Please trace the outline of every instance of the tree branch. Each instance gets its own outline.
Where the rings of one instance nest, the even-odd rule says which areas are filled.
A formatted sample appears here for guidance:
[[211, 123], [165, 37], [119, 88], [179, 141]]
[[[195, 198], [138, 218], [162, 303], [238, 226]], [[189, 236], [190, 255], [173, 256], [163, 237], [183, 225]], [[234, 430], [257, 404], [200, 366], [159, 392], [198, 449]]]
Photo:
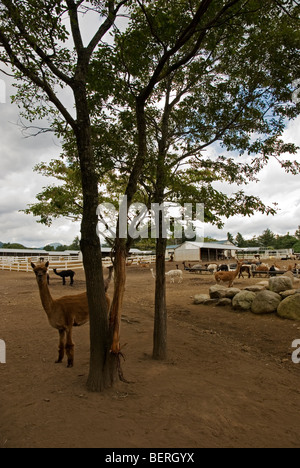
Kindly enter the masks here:
[[5, 49], [12, 63], [18, 70], [46, 93], [49, 99], [61, 113], [70, 126], [75, 130], [76, 128], [76, 122], [68, 111], [57, 97], [54, 91], [50, 85], [45, 80], [40, 78], [36, 72], [32, 70], [27, 66], [22, 63], [12, 49], [9, 40], [3, 32], [2, 28], [0, 26], [0, 41]]
[[232, 0], [228, 3], [217, 13], [215, 17], [202, 28], [196, 43], [185, 56], [172, 65], [163, 73], [164, 68], [172, 56], [175, 56], [178, 51], [183, 48], [191, 38], [195, 35], [199, 24], [209, 7], [213, 2], [213, 0], [203, 0], [191, 22], [190, 23], [180, 36], [173, 47], [167, 52], [163, 56], [157, 66], [147, 86], [143, 90], [140, 95], [140, 98], [146, 102], [153, 90], [156, 84], [163, 80], [172, 73], [188, 63], [195, 55], [199, 49], [203, 40], [210, 29], [214, 27], [219, 20], [228, 10], [241, 1], [242, 0]]
[[[299, 21], [299, 16], [293, 16], [283, 4], [278, 0], [274, 0], [274, 3], [288, 15], [291, 19]], [[299, 7], [299, 3], [296, 0], [295, 2]]]
[[142, 11], [143, 12], [148, 24], [152, 35], [156, 40], [163, 48], [166, 54], [167, 50], [167, 47], [162, 41], [156, 33], [155, 31], [152, 23], [146, 9], [142, 3], [138, 0], [138, 3]]
[[73, 38], [76, 50], [78, 55], [80, 54], [84, 47], [80, 29], [79, 26], [78, 13], [78, 9], [79, 5], [75, 4], [74, 0], [66, 0], [68, 6], [69, 12], [70, 21]]
[[60, 79], [65, 83], [69, 85], [71, 84], [72, 80], [69, 76], [64, 73], [58, 68], [54, 64], [51, 59], [39, 46], [33, 35], [28, 34], [25, 26], [23, 22], [21, 21], [20, 14], [17, 7], [13, 4], [11, 0], [2, 0], [2, 2], [6, 7], [10, 16], [10, 17], [32, 51], [33, 50], [49, 68], [56, 77]]
[[[164, 77], [172, 73], [184, 65], [186, 65], [195, 55], [199, 49], [201, 44], [207, 33], [210, 29], [214, 27], [221, 17], [236, 4], [240, 2], [240, 0], [233, 0], [226, 5], [218, 13], [210, 22], [206, 24], [202, 30], [195, 45], [184, 57], [174, 64], [167, 70], [165, 75], [163, 74], [160, 78], [161, 81]], [[183, 41], [187, 42], [195, 33], [196, 27], [198, 25], [191, 25], [191, 29], [189, 33], [185, 31], [182, 36], [174, 47], [175, 53], [179, 50], [178, 45]], [[192, 23], [195, 22], [195, 18], [198, 18], [197, 24], [199, 23], [201, 18], [198, 17], [201, 5]], [[209, 3], [205, 11], [206, 11], [210, 3], [208, 0]], [[171, 49], [170, 53], [174, 54]]]
[[115, 7], [115, 0], [108, 0], [108, 11], [109, 11], [107, 19], [104, 22], [100, 27], [90, 42], [86, 50], [88, 58], [90, 58], [100, 41], [103, 37], [109, 30], [114, 23], [117, 15], [122, 6], [123, 6], [130, 0], [123, 0]]

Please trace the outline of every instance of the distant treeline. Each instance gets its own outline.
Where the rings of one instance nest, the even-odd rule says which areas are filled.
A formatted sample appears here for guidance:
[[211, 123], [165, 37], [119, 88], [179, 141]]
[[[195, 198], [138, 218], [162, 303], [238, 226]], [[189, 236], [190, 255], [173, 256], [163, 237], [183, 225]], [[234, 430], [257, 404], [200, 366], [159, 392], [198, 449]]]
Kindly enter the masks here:
[[273, 250], [290, 249], [294, 249], [295, 253], [300, 253], [300, 225], [292, 236], [289, 232], [285, 235], [280, 236], [274, 233], [269, 229], [267, 229], [259, 236], [255, 236], [251, 239], [245, 239], [240, 232], [235, 237], [230, 233], [227, 234], [227, 238], [233, 243], [237, 246], [241, 248], [245, 247], [260, 247]]
[[19, 250], [17, 249], [23, 250], [27, 249], [34, 250], [58, 251], [73, 250], [80, 250], [80, 241], [78, 236], [77, 236], [71, 245], [65, 245], [54, 243], [56, 244], [50, 244], [43, 247], [37, 248], [28, 247], [18, 243], [6, 243], [0, 242], [0, 248], [6, 249]]

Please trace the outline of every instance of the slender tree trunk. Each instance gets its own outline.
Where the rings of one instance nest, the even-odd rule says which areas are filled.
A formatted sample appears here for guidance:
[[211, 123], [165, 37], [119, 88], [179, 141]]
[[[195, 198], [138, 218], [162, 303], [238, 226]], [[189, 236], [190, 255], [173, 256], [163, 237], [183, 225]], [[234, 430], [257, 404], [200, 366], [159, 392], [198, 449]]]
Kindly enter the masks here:
[[120, 339], [121, 317], [125, 290], [126, 280], [126, 242], [120, 238], [116, 239], [115, 248], [114, 268], [115, 276], [115, 290], [111, 309], [110, 322], [110, 330], [112, 337], [111, 353], [116, 356], [120, 355], [121, 348], [120, 343]]
[[[153, 350], [153, 359], [160, 360], [166, 359], [167, 355], [167, 316], [166, 293], [166, 276], [165, 257], [167, 241], [166, 237], [165, 226], [163, 217], [164, 213], [164, 208], [159, 213], [159, 225], [156, 231], [158, 235], [156, 242], [156, 277], [155, 300], [155, 314], [154, 327]], [[164, 191], [166, 184], [165, 178], [166, 178], [164, 165], [165, 161], [165, 156], [163, 142], [160, 142], [161, 150], [158, 159], [156, 181], [156, 185], [155, 202], [163, 208], [164, 198]]]
[[[159, 222], [158, 237], [156, 243], [156, 278], [155, 301], [154, 339], [153, 340], [153, 359], [162, 360], [166, 359], [167, 355], [167, 314], [166, 295], [165, 258], [167, 241], [163, 217], [164, 209], [159, 214]], [[165, 165], [167, 152], [167, 146], [169, 126], [169, 115], [170, 109], [169, 104], [171, 85], [171, 80], [168, 86], [166, 97], [165, 107], [162, 119], [162, 133], [161, 138], [158, 143], [159, 149], [157, 161], [156, 174], [155, 202], [162, 206], [165, 200], [165, 188], [167, 184], [166, 178], [167, 178]]]
[[83, 255], [90, 315], [90, 366], [87, 386], [90, 391], [96, 391], [100, 392], [112, 385], [114, 373], [113, 368], [113, 362], [109, 353], [110, 342], [108, 312], [104, 286], [101, 248], [97, 230], [98, 217], [96, 212], [98, 204], [98, 180], [91, 140], [91, 129], [87, 102], [85, 98], [85, 94], [82, 89], [75, 93], [77, 112], [77, 126], [76, 137], [81, 169], [83, 200], [83, 215], [81, 227], [81, 247]]
[[[120, 220], [118, 220], [117, 229], [117, 235], [114, 248], [114, 262], [115, 284], [113, 301], [111, 309], [110, 322], [110, 332], [112, 341], [110, 350], [112, 358], [113, 356], [120, 370], [119, 363], [121, 352], [120, 338], [121, 318], [126, 282], [126, 262], [127, 256], [132, 240], [131, 238], [123, 239], [119, 238], [119, 226]], [[147, 153], [146, 136], [145, 101], [143, 98], [138, 98], [136, 102], [136, 110], [138, 134], [138, 152], [133, 169], [132, 169], [126, 189], [125, 194], [127, 197], [128, 206], [126, 207], [128, 213], [128, 207], [132, 202], [137, 190], [138, 181], [141, 174]]]
[[153, 347], [153, 359], [160, 360], [166, 359], [167, 355], [167, 317], [166, 294], [165, 260], [166, 244], [166, 240], [160, 236], [158, 237], [156, 245], [156, 277], [155, 300], [155, 317], [154, 324]]

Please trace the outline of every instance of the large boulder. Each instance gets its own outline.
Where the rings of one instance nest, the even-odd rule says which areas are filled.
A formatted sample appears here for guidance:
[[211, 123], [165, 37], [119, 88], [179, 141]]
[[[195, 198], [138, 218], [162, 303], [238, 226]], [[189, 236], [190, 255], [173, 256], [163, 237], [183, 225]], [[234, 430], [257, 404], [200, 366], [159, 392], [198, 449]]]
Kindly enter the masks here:
[[248, 291], [242, 291], [239, 293], [233, 298], [232, 303], [234, 309], [238, 310], [242, 310], [246, 311], [251, 309], [252, 303], [254, 300], [256, 296], [256, 294], [252, 292]]
[[254, 293], [262, 291], [266, 289], [265, 286], [260, 285], [258, 284], [259, 285], [254, 285], [245, 287], [244, 289], [248, 291], [254, 292]]
[[220, 299], [208, 299], [204, 301], [203, 304], [203, 305], [208, 306], [214, 306], [218, 304], [219, 300]]
[[264, 286], [267, 290], [269, 287], [269, 281], [259, 281], [261, 282], [257, 283], [257, 285]]
[[225, 297], [231, 299], [241, 291], [239, 288], [235, 288], [233, 287], [231, 288], [227, 288], [226, 292], [225, 293]]
[[230, 298], [223, 298], [219, 300], [216, 305], [219, 307], [224, 307], [233, 305], [232, 304], [232, 302]]
[[294, 295], [297, 292], [296, 289], [291, 289], [293, 290], [289, 290], [281, 292], [280, 295], [282, 298], [283, 299], [287, 298], [286, 297]]
[[270, 278], [269, 283], [269, 287], [270, 291], [272, 291], [276, 293], [280, 293], [280, 292], [293, 289], [293, 283], [292, 279], [286, 276], [281, 276], [277, 277], [274, 277]]
[[292, 271], [288, 271], [282, 276], [287, 277], [289, 277], [292, 281], [293, 284], [295, 279], [293, 272]]
[[277, 311], [279, 316], [286, 319], [300, 321], [300, 294], [296, 294], [288, 297], [281, 302], [279, 306]]
[[220, 285], [212, 285], [209, 290], [210, 298], [213, 299], [218, 299], [225, 298], [226, 293], [228, 289], [224, 286]]
[[271, 291], [269, 291], [265, 290], [258, 293], [252, 303], [251, 310], [254, 314], [266, 314], [275, 313], [282, 299], [280, 295]]
[[198, 294], [200, 295], [195, 295], [194, 298], [194, 304], [199, 305], [199, 304], [203, 304], [206, 300], [210, 299], [210, 296], [206, 294]]

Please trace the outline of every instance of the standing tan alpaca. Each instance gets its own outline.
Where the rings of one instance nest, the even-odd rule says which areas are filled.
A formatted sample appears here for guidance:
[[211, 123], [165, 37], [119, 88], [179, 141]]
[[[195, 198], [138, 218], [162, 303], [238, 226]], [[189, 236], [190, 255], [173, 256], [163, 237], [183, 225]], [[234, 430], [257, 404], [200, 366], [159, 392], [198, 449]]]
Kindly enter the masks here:
[[[45, 263], [36, 264], [30, 263], [36, 276], [37, 282], [39, 288], [42, 305], [47, 315], [49, 323], [51, 326], [59, 331], [59, 353], [57, 363], [62, 363], [66, 351], [68, 362], [68, 367], [73, 367], [74, 361], [74, 344], [72, 340], [72, 335], [73, 327], [83, 325], [89, 321], [89, 310], [87, 297], [86, 293], [72, 296], [67, 296], [54, 300], [51, 296], [47, 282], [47, 275], [49, 264], [49, 262]], [[108, 311], [110, 307], [110, 298], [106, 295]]]
[[243, 264], [243, 262], [238, 262], [236, 270], [232, 272], [233, 271], [220, 271], [216, 273], [215, 274], [215, 278], [217, 282], [218, 283], [223, 282], [227, 283], [228, 281], [228, 287], [232, 287], [235, 279], [239, 274], [242, 266]]

